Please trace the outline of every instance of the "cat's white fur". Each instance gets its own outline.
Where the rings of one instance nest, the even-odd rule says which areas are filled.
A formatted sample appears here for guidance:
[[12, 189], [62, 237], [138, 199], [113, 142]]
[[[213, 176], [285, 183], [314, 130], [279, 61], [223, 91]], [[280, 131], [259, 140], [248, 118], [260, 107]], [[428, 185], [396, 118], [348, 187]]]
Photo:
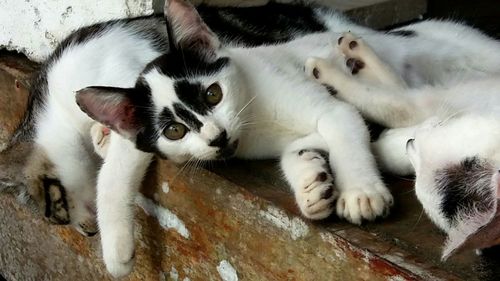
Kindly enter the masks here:
[[[470, 29], [444, 22], [431, 22], [416, 24], [413, 28], [423, 34], [432, 33], [427, 37], [414, 41], [373, 31], [354, 25], [335, 15], [330, 15], [328, 22], [332, 28], [332, 32], [312, 34], [285, 44], [253, 48], [225, 48], [218, 50], [218, 54], [231, 57], [231, 64], [216, 75], [202, 78], [205, 87], [217, 81], [223, 89], [224, 99], [209, 118], [197, 115], [206, 124], [199, 134], [191, 134], [181, 141], [174, 142], [160, 136], [158, 143], [159, 150], [175, 161], [185, 161], [191, 158], [212, 159], [217, 152], [206, 144], [221, 131], [222, 124], [230, 137], [238, 137], [240, 144], [236, 153], [238, 157], [253, 159], [280, 157], [282, 169], [294, 192], [299, 206], [306, 217], [317, 219], [326, 217], [336, 208], [338, 215], [356, 223], [385, 214], [392, 203], [392, 197], [381, 179], [370, 151], [368, 132], [361, 117], [353, 106], [335, 99], [322, 87], [303, 73], [302, 68], [308, 56], [330, 56], [339, 64], [343, 64], [340, 52], [331, 53], [330, 42], [346, 29], [358, 32], [393, 69], [404, 74], [403, 79], [412, 86], [447, 82], [457, 71], [468, 77], [480, 76], [498, 66], [483, 50], [494, 43]], [[117, 24], [99, 36], [81, 44], [68, 47], [47, 71], [49, 94], [45, 108], [38, 121], [36, 142], [45, 149], [70, 197], [82, 199], [70, 217], [77, 222], [90, 216], [85, 206], [93, 201], [94, 189], [97, 183], [97, 208], [104, 260], [109, 271], [115, 276], [124, 276], [132, 270], [134, 247], [133, 236], [133, 200], [152, 155], [136, 149], [133, 143], [115, 132], [111, 133], [106, 157], [97, 177], [97, 160], [92, 151], [90, 131], [93, 121], [76, 106], [74, 92], [83, 88], [96, 85], [103, 86], [132, 87], [144, 66], [159, 55], [148, 40]], [[171, 80], [153, 69], [144, 77], [150, 86], [157, 113], [176, 99]], [[328, 151], [330, 165], [334, 168], [335, 182], [340, 192], [336, 206], [332, 205], [335, 195], [322, 198], [331, 186], [333, 178], [328, 172], [325, 181], [317, 178], [318, 173], [326, 172], [325, 161], [316, 151], [299, 152], [305, 149], [319, 149]], [[470, 37], [472, 46], [457, 43], [457, 37], [450, 37], [450, 26]], [[410, 58], [414, 71], [404, 71], [405, 61]], [[245, 127], [241, 122], [254, 123]]]

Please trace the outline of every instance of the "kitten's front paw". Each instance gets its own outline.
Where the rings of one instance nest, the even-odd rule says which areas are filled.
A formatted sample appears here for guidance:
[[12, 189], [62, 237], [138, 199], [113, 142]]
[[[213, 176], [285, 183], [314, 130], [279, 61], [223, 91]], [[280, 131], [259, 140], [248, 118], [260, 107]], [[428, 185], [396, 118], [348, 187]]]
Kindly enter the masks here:
[[319, 152], [314, 150], [302, 150], [298, 152], [299, 161], [297, 168], [297, 187], [294, 188], [296, 201], [303, 215], [307, 218], [317, 220], [327, 218], [334, 210], [334, 202], [338, 194], [333, 184], [333, 176], [331, 173], [327, 162]]
[[342, 218], [344, 218], [350, 222], [356, 224], [360, 224], [364, 220], [371, 221], [378, 217], [384, 217], [388, 215], [390, 208], [393, 204], [393, 198], [389, 191], [385, 186], [381, 185], [371, 189], [355, 188], [350, 188], [342, 191], [338, 200], [337, 201], [337, 215]]
[[135, 247], [133, 239], [133, 235], [120, 232], [119, 233], [117, 229], [113, 235], [105, 235], [101, 234], [102, 238], [103, 257], [106, 267], [108, 271], [113, 277], [118, 278], [123, 277], [129, 274], [133, 269], [134, 264], [135, 260]]
[[105, 158], [108, 149], [110, 136], [110, 129], [101, 124], [96, 122], [91, 128], [90, 131], [91, 137], [95, 152], [102, 158]]

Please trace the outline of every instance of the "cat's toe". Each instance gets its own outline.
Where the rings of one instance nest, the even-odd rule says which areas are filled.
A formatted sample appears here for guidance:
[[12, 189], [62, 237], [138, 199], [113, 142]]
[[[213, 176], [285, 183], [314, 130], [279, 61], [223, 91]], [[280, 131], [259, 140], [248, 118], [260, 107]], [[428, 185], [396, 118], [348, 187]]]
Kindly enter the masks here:
[[[315, 186], [312, 188], [308, 187], [302, 192], [296, 194], [297, 202], [301, 211], [304, 216], [310, 219], [316, 220], [323, 219], [329, 216], [333, 212], [334, 208], [334, 202], [338, 194], [335, 188], [331, 182], [315, 182], [310, 185]], [[309, 188], [309, 191], [304, 191]]]
[[322, 77], [323, 71], [329, 64], [326, 60], [319, 58], [313, 57], [306, 59], [305, 67], [305, 71], [306, 75], [316, 80], [321, 81], [322, 81]]
[[361, 224], [363, 220], [371, 221], [379, 217], [384, 217], [388, 215], [390, 208], [393, 204], [393, 199], [388, 190], [368, 190], [352, 188], [354, 189], [349, 189], [342, 192], [337, 202], [337, 215], [355, 224]]
[[345, 58], [345, 62], [347, 67], [353, 75], [358, 74], [366, 66], [365, 62], [363, 58], [363, 52], [365, 48], [364, 40], [356, 37], [353, 33], [348, 32], [343, 34], [338, 41], [338, 46], [341, 52]]
[[90, 218], [86, 220], [78, 223], [75, 227], [82, 235], [89, 237], [91, 237], [97, 234], [98, 232], [98, 226], [96, 221], [94, 218]]

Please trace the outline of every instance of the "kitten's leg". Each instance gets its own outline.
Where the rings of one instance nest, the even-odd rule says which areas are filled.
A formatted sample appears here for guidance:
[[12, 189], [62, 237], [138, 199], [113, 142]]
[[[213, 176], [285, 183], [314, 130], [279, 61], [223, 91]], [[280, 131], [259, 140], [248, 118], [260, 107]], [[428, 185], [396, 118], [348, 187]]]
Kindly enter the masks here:
[[286, 178], [293, 190], [298, 205], [303, 215], [310, 219], [322, 219], [327, 217], [332, 213], [335, 208], [334, 201], [338, 194], [333, 185], [334, 177], [328, 162], [328, 147], [322, 138], [317, 134], [313, 134], [295, 141], [287, 147], [281, 159], [281, 167]]
[[28, 193], [38, 206], [48, 220], [54, 224], [69, 224], [70, 220], [69, 209], [66, 195], [64, 187], [61, 184], [55, 172], [55, 168], [51, 161], [48, 158], [44, 149], [38, 145], [34, 145], [33, 149], [27, 161], [23, 172], [26, 178]]
[[370, 84], [363, 83], [355, 79], [336, 67], [327, 60], [319, 58], [310, 58], [306, 61], [305, 72], [319, 82], [334, 88], [337, 92], [336, 96], [341, 99], [355, 106], [364, 116], [370, 120], [390, 128], [411, 126], [424, 120], [426, 113], [417, 106], [415, 98], [408, 94], [406, 89], [387, 88]]
[[338, 216], [346, 218], [350, 222], [358, 224], [364, 219], [372, 220], [377, 217], [387, 215], [393, 201], [392, 195], [382, 181], [373, 156], [370, 150], [370, 143], [368, 130], [361, 116], [351, 105], [333, 100], [319, 117], [317, 130], [327, 144], [330, 152], [329, 159], [336, 176], [336, 185], [340, 192], [340, 196], [336, 203]]
[[406, 144], [409, 139], [413, 138], [416, 130], [418, 126], [404, 128], [390, 129], [385, 131], [379, 136], [378, 140], [372, 143], [372, 150], [381, 169], [390, 173], [402, 176], [406, 176], [414, 174], [414, 169], [410, 161], [406, 152]]
[[115, 277], [119, 277], [124, 276], [131, 272], [134, 262], [134, 200], [144, 175], [153, 155], [138, 151], [133, 143], [112, 132], [110, 136], [110, 141], [107, 153], [102, 167], [99, 173], [97, 187], [97, 200], [98, 220], [100, 228], [103, 257], [108, 271]]
[[387, 87], [406, 88], [407, 86], [406, 82], [398, 75], [395, 72], [389, 65], [382, 61], [366, 43], [360, 38], [356, 38], [354, 34], [347, 32], [342, 35], [337, 41], [339, 50], [346, 57], [346, 64], [354, 76], [356, 74], [365, 76], [367, 80], [379, 83]]
[[[52, 183], [50, 189], [54, 190], [57, 183], [64, 188], [65, 192], [59, 190], [60, 195], [53, 193], [56, 198], [62, 197], [66, 194], [70, 220], [75, 229], [87, 236], [91, 236], [97, 233], [97, 227], [95, 219], [95, 181], [98, 164], [93, 156], [85, 147], [79, 134], [67, 128], [50, 128], [50, 133], [43, 129], [44, 125], [41, 125], [42, 129], [37, 137], [36, 142], [40, 147], [46, 151], [47, 157], [53, 165], [56, 177], [59, 181], [52, 179]], [[65, 132], [56, 137], [52, 134], [53, 130], [57, 130]]]

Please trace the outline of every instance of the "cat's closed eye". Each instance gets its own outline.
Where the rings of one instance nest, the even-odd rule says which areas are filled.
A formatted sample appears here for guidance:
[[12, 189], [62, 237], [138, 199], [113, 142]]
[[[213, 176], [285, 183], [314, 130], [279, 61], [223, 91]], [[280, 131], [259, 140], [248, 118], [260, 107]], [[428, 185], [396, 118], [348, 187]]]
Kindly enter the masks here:
[[185, 125], [184, 125], [180, 123], [170, 123], [165, 129], [163, 133], [168, 139], [173, 140], [178, 140], [183, 138], [186, 134], [188, 130]]
[[218, 104], [222, 99], [223, 95], [221, 87], [217, 83], [213, 83], [213, 84], [209, 86], [206, 92], [205, 100], [209, 105], [214, 106]]

